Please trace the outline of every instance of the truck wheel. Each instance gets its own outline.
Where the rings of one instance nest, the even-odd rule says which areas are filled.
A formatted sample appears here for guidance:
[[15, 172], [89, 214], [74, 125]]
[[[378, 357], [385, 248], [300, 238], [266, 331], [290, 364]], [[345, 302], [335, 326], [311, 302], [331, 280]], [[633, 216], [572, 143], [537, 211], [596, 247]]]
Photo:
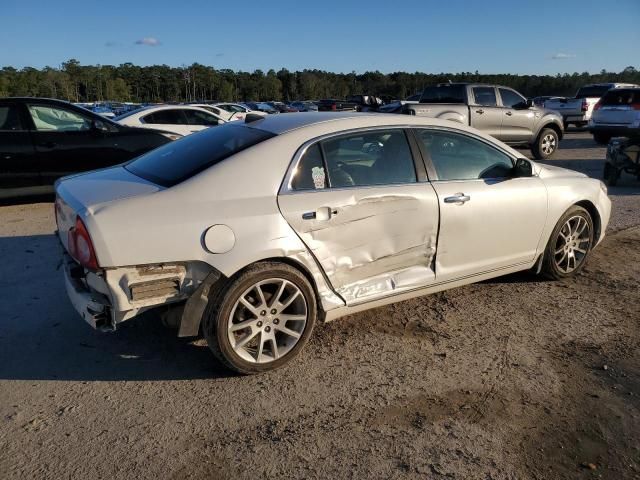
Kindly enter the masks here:
[[203, 331], [212, 352], [227, 367], [241, 374], [253, 374], [273, 370], [286, 364], [296, 357], [308, 340], [317, 317], [317, 305], [314, 291], [308, 279], [296, 269], [288, 265], [276, 262], [262, 262], [250, 266], [230, 281], [222, 291], [211, 296], [203, 323]]
[[575, 204], [561, 217], [551, 235], [544, 253], [542, 272], [547, 278], [557, 280], [574, 276], [583, 268], [592, 246], [594, 233], [592, 218], [587, 210]]
[[554, 129], [546, 128], [541, 131], [531, 149], [533, 156], [539, 160], [550, 158], [557, 149], [559, 141], [558, 135]]
[[594, 141], [599, 144], [604, 145], [608, 144], [611, 138], [611, 136], [606, 134], [598, 133], [594, 133], [593, 136]]

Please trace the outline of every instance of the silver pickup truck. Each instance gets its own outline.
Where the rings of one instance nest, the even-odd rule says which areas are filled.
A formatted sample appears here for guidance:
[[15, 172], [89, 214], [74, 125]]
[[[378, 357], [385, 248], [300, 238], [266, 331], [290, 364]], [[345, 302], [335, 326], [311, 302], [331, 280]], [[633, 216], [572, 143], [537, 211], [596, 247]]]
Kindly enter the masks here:
[[427, 87], [423, 92], [420, 103], [405, 105], [402, 113], [450, 120], [474, 127], [512, 146], [524, 145], [529, 146], [536, 159], [545, 159], [550, 157], [556, 150], [564, 132], [562, 118], [558, 113], [535, 106], [516, 91], [507, 87], [482, 84], [458, 83], [448, 83]]

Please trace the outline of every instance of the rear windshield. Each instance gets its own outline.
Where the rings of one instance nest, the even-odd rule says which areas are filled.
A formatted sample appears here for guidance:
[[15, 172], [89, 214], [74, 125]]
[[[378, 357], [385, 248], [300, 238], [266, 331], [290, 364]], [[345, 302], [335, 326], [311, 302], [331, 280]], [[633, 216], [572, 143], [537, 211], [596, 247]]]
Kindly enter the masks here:
[[579, 89], [577, 93], [575, 98], [584, 98], [591, 97], [598, 98], [603, 96], [611, 87], [610, 85], [596, 85], [594, 86], [586, 86]]
[[135, 175], [162, 186], [169, 187], [177, 184], [239, 152], [276, 135], [262, 130], [229, 124], [214, 128], [210, 128], [176, 141], [164, 145], [141, 156], [125, 165], [125, 168]]
[[617, 89], [613, 89], [605, 94], [601, 101], [601, 105], [612, 105], [610, 106], [619, 105], [624, 106], [622, 105], [640, 104], [640, 89], [632, 90]]
[[420, 99], [420, 103], [466, 103], [466, 97], [465, 93], [466, 87], [465, 85], [444, 85], [442, 86], [434, 86], [428, 87], [424, 90]]

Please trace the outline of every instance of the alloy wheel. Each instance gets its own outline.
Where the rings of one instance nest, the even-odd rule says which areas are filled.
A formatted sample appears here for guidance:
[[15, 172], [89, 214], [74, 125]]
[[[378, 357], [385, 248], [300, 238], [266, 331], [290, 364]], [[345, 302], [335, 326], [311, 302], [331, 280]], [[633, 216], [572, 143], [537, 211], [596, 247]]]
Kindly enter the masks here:
[[554, 262], [559, 271], [566, 273], [570, 273], [580, 266], [584, 260], [591, 246], [591, 235], [590, 226], [587, 220], [581, 215], [575, 215], [567, 220], [559, 231], [556, 240], [554, 251]]
[[293, 282], [280, 278], [270, 278], [256, 283], [244, 291], [236, 301], [228, 319], [228, 339], [235, 353], [246, 361], [253, 363], [270, 363], [282, 357], [292, 350], [303, 334], [308, 318], [307, 302], [303, 293]]
[[551, 155], [555, 151], [556, 147], [557, 141], [556, 137], [552, 134], [546, 134], [542, 139], [541, 146], [541, 150], [546, 156]]

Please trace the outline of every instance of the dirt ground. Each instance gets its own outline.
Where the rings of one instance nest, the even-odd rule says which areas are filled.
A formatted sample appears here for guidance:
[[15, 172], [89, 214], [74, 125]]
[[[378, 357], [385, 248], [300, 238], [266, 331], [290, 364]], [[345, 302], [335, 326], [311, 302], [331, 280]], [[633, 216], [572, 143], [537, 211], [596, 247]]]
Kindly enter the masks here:
[[[570, 281], [548, 282], [526, 274], [514, 275], [366, 312], [318, 327], [301, 356], [290, 366], [270, 374], [250, 377], [233, 376], [218, 366], [202, 340], [179, 339], [151, 316], [129, 322], [113, 334], [96, 333], [78, 317], [65, 296], [51, 203], [0, 206], [0, 479], [78, 478], [139, 479], [349, 478], [491, 479], [640, 478], [640, 184], [628, 178], [610, 192], [614, 207], [607, 238], [594, 252], [583, 274]], [[604, 152], [585, 133], [570, 133], [552, 163], [600, 176]]]

